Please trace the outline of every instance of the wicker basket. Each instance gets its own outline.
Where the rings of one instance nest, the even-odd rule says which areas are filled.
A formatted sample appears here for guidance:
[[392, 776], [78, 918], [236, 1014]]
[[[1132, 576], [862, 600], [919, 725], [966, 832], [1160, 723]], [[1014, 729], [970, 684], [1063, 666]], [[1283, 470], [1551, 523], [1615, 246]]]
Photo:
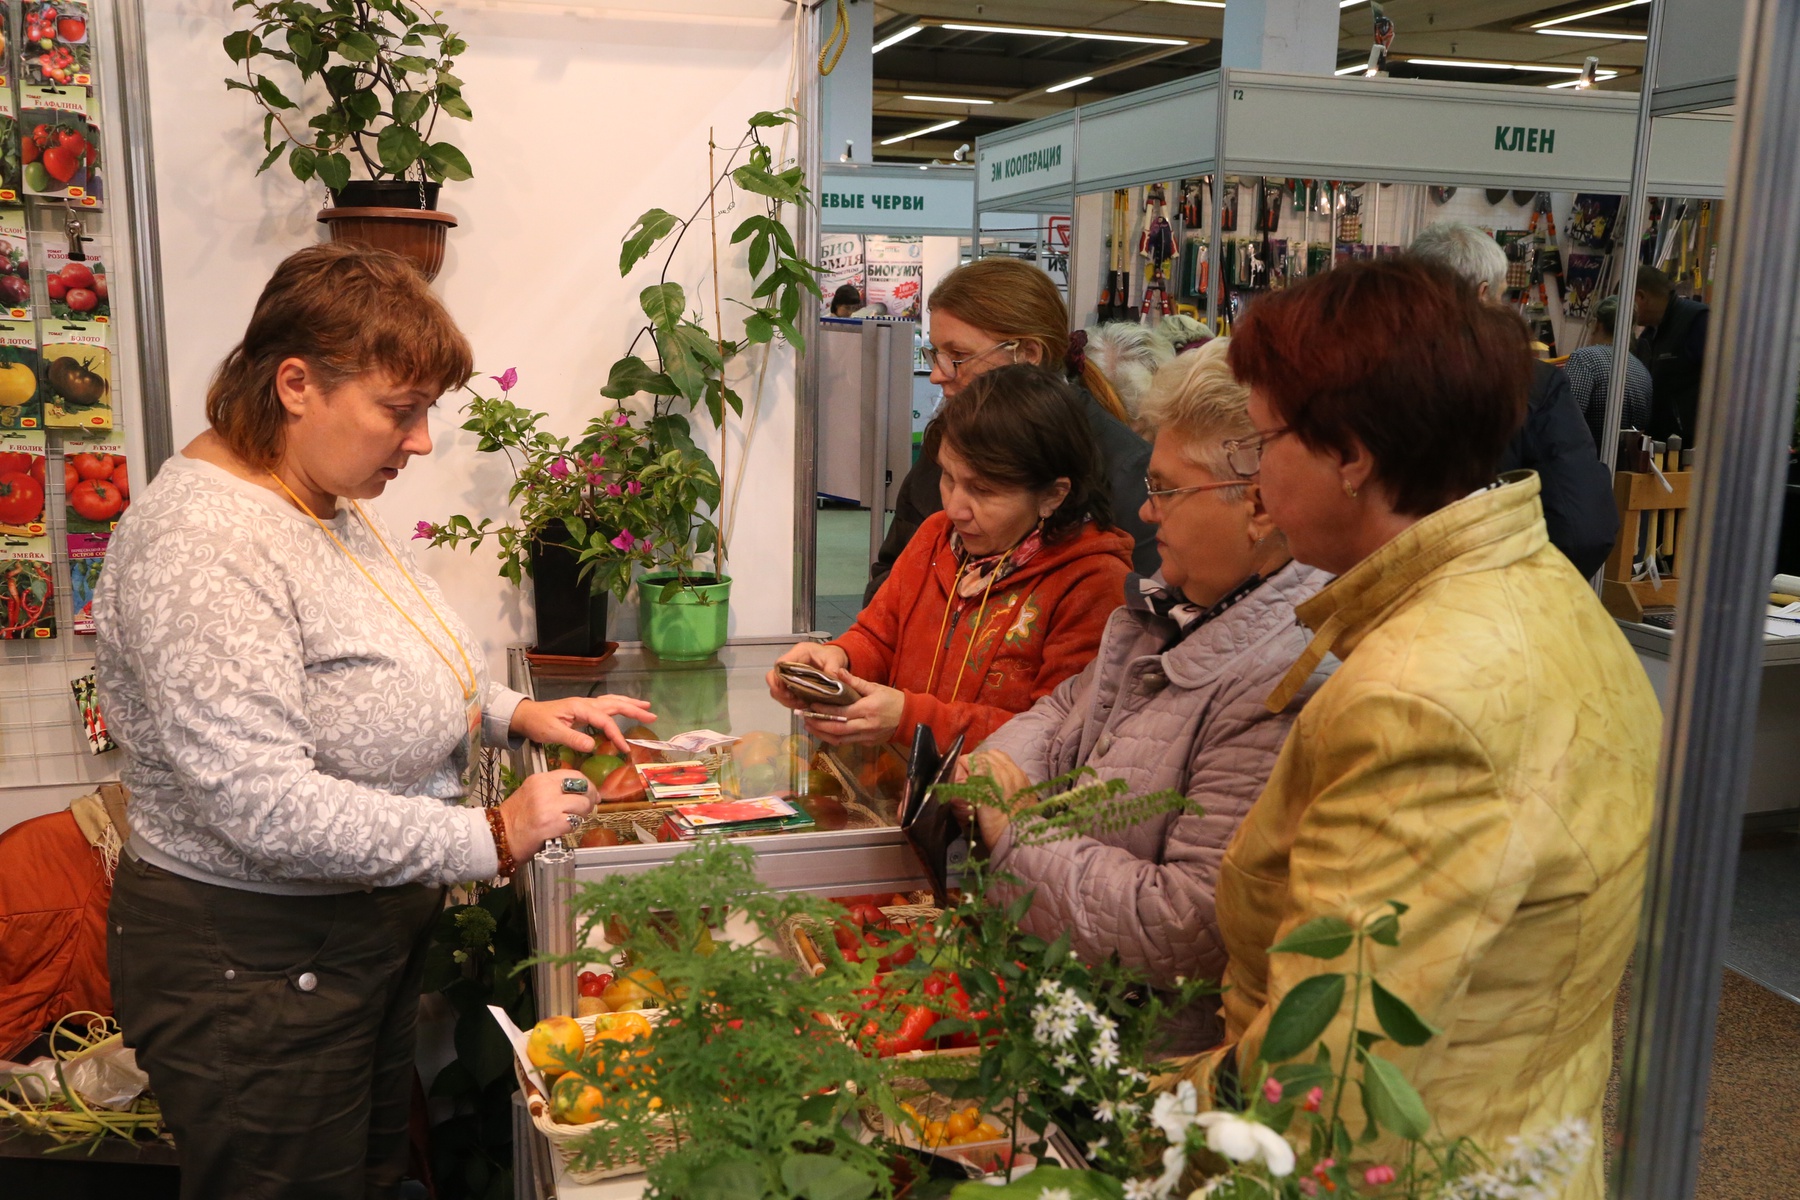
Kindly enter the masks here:
[[[516, 1054], [513, 1065], [532, 1123], [543, 1135], [556, 1153], [563, 1169], [573, 1181], [584, 1184], [618, 1176], [641, 1172], [646, 1164], [632, 1161], [602, 1164], [587, 1170], [577, 1170], [574, 1165], [578, 1154], [575, 1143], [585, 1135], [608, 1124], [604, 1121], [573, 1125], [558, 1123], [551, 1119], [549, 1100], [532, 1082]], [[671, 1151], [677, 1144], [671, 1119], [665, 1114], [652, 1119], [656, 1127], [651, 1135], [652, 1157]], [[596, 1025], [596, 1016], [576, 1017], [587, 1037], [591, 1039]], [[653, 1009], [643, 1014], [654, 1023], [660, 1017]]]

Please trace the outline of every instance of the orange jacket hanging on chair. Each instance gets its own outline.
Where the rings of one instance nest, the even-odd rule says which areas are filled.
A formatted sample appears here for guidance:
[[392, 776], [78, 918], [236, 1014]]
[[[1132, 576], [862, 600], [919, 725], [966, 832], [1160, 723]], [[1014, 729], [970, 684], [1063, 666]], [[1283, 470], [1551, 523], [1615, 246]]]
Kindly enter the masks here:
[[895, 741], [910, 742], [918, 725], [928, 724], [941, 747], [961, 733], [969, 749], [1087, 665], [1096, 655], [1108, 618], [1123, 601], [1124, 582], [1131, 566], [1132, 538], [1116, 529], [1102, 530], [1089, 521], [1070, 536], [1048, 545], [994, 585], [984, 607], [978, 599], [955, 600], [947, 622], [959, 565], [950, 542], [953, 526], [941, 511], [926, 519], [853, 627], [833, 643], [847, 651], [851, 673], [907, 693]]
[[0, 1058], [8, 1058], [67, 1013], [83, 1010], [109, 1015], [112, 1010], [106, 958], [106, 911], [112, 888], [101, 853], [89, 840], [70, 810], [22, 821], [0, 834]]

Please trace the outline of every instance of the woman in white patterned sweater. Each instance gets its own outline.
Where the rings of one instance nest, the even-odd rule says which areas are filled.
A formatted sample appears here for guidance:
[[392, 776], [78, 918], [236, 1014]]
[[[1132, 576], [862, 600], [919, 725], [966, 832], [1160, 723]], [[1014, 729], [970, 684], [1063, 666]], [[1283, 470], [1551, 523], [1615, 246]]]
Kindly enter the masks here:
[[183, 1197], [396, 1196], [406, 1163], [415, 1017], [425, 948], [446, 884], [505, 875], [592, 806], [578, 773], [536, 774], [494, 810], [460, 805], [478, 745], [522, 737], [588, 747], [587, 725], [624, 746], [613, 718], [654, 719], [638, 702], [614, 696], [536, 704], [489, 678], [479, 642], [389, 529], [365, 508], [414, 456], [430, 453], [429, 409], [471, 375], [470, 346], [417, 272], [397, 255], [336, 245], [308, 247], [283, 262], [263, 292], [242, 343], [226, 358], [208, 393], [209, 430], [167, 462], [118, 527], [95, 601], [99, 687], [110, 727], [123, 748], [133, 830], [110, 903], [109, 962], [118, 1020], [148, 1073], [180, 1152]]

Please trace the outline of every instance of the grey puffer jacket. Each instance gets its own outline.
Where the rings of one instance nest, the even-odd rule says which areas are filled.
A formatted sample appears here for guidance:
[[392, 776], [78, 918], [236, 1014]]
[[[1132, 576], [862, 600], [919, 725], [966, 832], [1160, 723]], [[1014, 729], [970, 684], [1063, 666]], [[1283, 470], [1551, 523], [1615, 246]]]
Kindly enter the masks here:
[[[1075, 954], [1094, 963], [1115, 953], [1158, 989], [1170, 988], [1178, 977], [1219, 979], [1226, 964], [1214, 910], [1215, 885], [1223, 852], [1269, 776], [1296, 713], [1337, 664], [1328, 658], [1283, 713], [1270, 713], [1264, 700], [1309, 643], [1293, 609], [1330, 580], [1323, 572], [1291, 562], [1249, 594], [1164, 652], [1177, 627], [1169, 618], [1129, 603], [1112, 614], [1094, 663], [994, 733], [981, 748], [1006, 752], [1035, 783], [1087, 765], [1103, 780], [1125, 780], [1133, 796], [1163, 789], [1179, 790], [1203, 806], [1202, 814], [1163, 815], [1123, 831], [1019, 848], [1008, 831], [991, 853], [994, 866], [1037, 890], [1023, 928], [1050, 939], [1069, 929]], [[1165, 1053], [1195, 1052], [1217, 1042], [1216, 1000], [1208, 999], [1177, 1015], [1166, 1030]]]

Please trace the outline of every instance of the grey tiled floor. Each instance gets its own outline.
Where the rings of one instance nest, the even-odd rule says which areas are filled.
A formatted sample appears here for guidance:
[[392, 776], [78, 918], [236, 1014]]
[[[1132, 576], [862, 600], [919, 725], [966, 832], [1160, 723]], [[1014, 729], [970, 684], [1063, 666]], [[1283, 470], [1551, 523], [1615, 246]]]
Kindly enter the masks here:
[[841, 633], [851, 626], [862, 606], [862, 591], [867, 581], [869, 564], [869, 514], [867, 510], [826, 508], [818, 511], [818, 541], [817, 545], [815, 627], [833, 634]]
[[1742, 845], [1728, 944], [1724, 955], [1727, 967], [1794, 1001], [1800, 1002], [1800, 833], [1782, 832], [1747, 835]]

